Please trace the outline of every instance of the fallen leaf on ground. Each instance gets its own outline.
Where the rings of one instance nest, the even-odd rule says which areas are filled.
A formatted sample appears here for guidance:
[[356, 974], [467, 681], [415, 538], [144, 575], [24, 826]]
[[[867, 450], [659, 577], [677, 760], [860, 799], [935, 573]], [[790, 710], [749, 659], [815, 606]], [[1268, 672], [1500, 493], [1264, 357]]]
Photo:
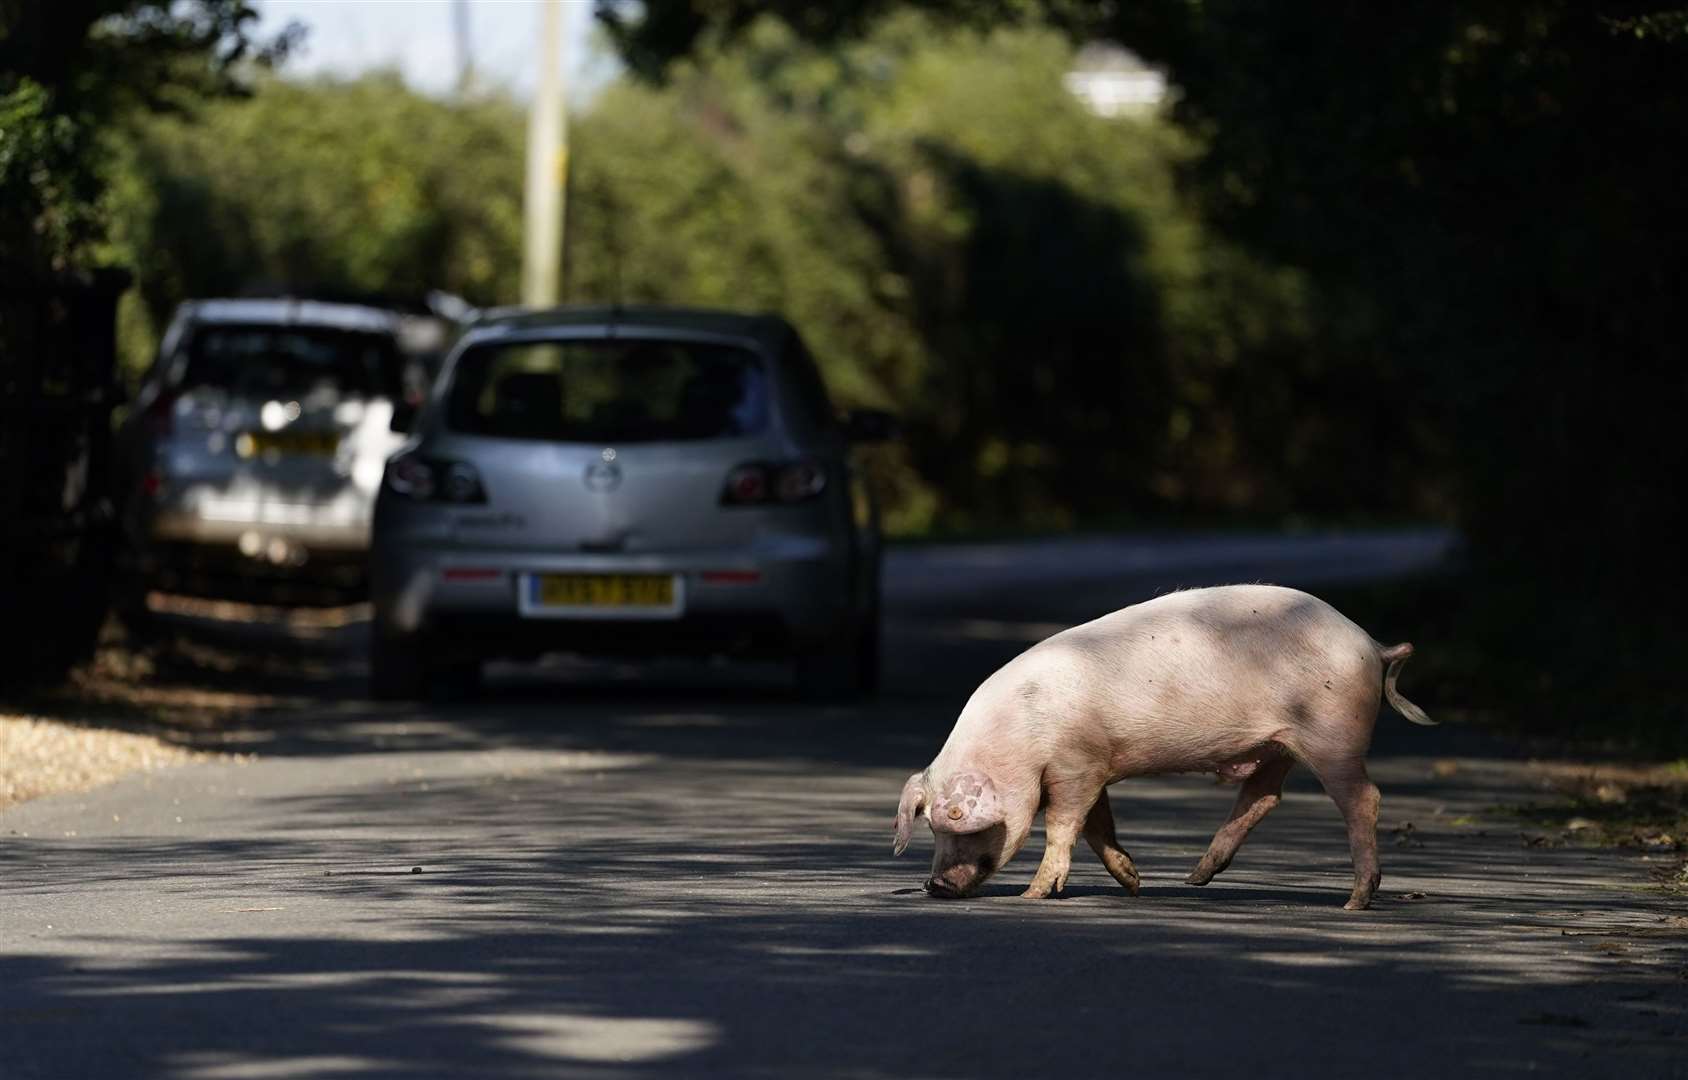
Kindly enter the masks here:
[[1615, 783], [1608, 782], [1600, 784], [1595, 788], [1593, 793], [1596, 799], [1609, 805], [1626, 803], [1628, 799], [1628, 793], [1625, 787]]

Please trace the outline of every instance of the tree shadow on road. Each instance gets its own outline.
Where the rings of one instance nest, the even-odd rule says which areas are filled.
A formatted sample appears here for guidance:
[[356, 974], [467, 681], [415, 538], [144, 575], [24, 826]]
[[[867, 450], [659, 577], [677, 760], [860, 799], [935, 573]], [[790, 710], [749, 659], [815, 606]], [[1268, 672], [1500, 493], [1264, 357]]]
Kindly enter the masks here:
[[[481, 780], [281, 799], [285, 830], [242, 840], [7, 841], [0, 854], [14, 926], [29, 928], [0, 959], [0, 1009], [11, 1031], [0, 1052], [7, 1076], [93, 1074], [119, 1056], [129, 1076], [354, 1075], [369, 1071], [423, 1075], [944, 1077], [1090, 1075], [1125, 1058], [1142, 1075], [1310, 1074], [1400, 1076], [1538, 1071], [1631, 1077], [1679, 1075], [1688, 1004], [1681, 935], [1646, 950], [1657, 907], [1523, 863], [1499, 868], [1481, 847], [1397, 853], [1375, 911], [1344, 914], [1346, 855], [1332, 815], [1287, 807], [1224, 879], [1202, 890], [1176, 884], [1206, 836], [1156, 800], [1121, 800], [1122, 820], [1149, 882], [1130, 900], [1085, 856], [1065, 900], [1032, 904], [1013, 897], [1036, 855], [1025, 854], [977, 899], [942, 902], [920, 895], [921, 857], [892, 863], [871, 784], [839, 783], [767, 798], [767, 815], [720, 817], [721, 786], [676, 766], [638, 786], [550, 769], [500, 781], [495, 799]], [[102, 937], [78, 930], [76, 912], [50, 906], [71, 879], [85, 894], [145, 897], [125, 932]], [[559, 815], [535, 816], [544, 791], [571, 782], [588, 785]], [[1429, 890], [1422, 901], [1401, 900], [1403, 886]]]

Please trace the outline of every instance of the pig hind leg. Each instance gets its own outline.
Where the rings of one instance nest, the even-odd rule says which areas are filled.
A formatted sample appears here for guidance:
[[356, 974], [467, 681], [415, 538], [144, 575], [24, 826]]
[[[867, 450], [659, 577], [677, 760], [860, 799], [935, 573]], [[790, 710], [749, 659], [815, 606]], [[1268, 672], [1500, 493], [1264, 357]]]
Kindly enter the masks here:
[[1244, 779], [1228, 820], [1216, 833], [1207, 851], [1186, 880], [1189, 885], [1203, 886], [1227, 867], [1250, 832], [1266, 815], [1280, 803], [1282, 785], [1295, 760], [1285, 754], [1262, 761], [1256, 770]]
[[1375, 668], [1342, 681], [1353, 693], [1350, 700], [1330, 702], [1320, 709], [1300, 708], [1285, 744], [1313, 772], [1344, 818], [1354, 871], [1354, 887], [1345, 907], [1348, 911], [1368, 908], [1381, 881], [1377, 844], [1377, 821], [1381, 798], [1367, 771], [1365, 760], [1378, 707], [1379, 694]]
[[1381, 879], [1377, 845], [1377, 819], [1381, 800], [1379, 790], [1368, 776], [1363, 759], [1355, 757], [1341, 761], [1322, 763], [1308, 762], [1344, 817], [1354, 870], [1355, 882], [1351, 896], [1344, 906], [1348, 910], [1363, 910], [1369, 906]]
[[1130, 855], [1120, 847], [1115, 830], [1115, 825], [1107, 792], [1103, 789], [1084, 822], [1083, 835], [1110, 874], [1133, 896], [1139, 895], [1140, 876]]

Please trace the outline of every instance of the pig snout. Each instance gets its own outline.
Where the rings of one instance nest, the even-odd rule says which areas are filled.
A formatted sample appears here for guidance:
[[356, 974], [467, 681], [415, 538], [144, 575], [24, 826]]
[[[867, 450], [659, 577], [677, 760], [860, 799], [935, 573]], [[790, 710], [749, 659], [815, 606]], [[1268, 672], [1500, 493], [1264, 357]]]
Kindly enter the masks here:
[[994, 869], [994, 861], [988, 856], [983, 856], [974, 861], [957, 863], [935, 871], [925, 886], [927, 893], [935, 897], [949, 899], [965, 897], [978, 888]]

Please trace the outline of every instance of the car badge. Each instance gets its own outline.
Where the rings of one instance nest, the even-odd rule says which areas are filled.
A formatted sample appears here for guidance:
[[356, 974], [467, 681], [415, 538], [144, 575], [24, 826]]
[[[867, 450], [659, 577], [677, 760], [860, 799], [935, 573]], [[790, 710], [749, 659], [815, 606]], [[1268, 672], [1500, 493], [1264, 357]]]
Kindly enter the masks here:
[[[607, 458], [602, 461], [594, 462], [587, 466], [584, 476], [585, 485], [589, 490], [601, 492], [612, 490], [618, 486], [621, 480], [621, 468]], [[604, 454], [609, 455], [614, 452], [606, 450]]]

